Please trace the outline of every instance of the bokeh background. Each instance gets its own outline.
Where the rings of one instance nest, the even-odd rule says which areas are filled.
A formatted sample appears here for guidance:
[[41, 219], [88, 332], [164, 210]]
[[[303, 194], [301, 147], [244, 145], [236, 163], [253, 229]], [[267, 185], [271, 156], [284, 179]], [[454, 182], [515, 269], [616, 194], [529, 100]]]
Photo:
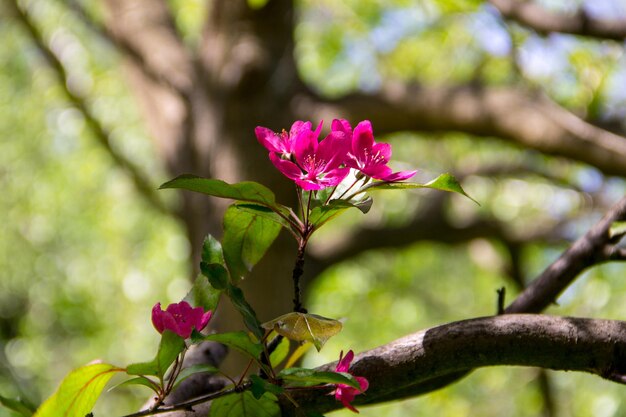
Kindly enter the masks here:
[[[35, 405], [47, 397], [69, 370], [95, 359], [123, 365], [152, 356], [159, 338], [148, 320], [153, 303], [179, 301], [188, 290], [194, 269], [193, 255], [197, 245], [183, 216], [186, 199], [168, 190], [157, 194], [165, 210], [152, 205], [114, 154], [131, 161], [153, 189], [176, 174], [156, 144], [128, 56], [87, 23], [110, 24], [111, 2], [66, 2], [58, 0], [2, 0], [0, 28], [0, 396], [21, 397]], [[365, 350], [430, 326], [495, 313], [497, 288], [506, 287], [508, 301], [602, 215], [626, 190], [624, 178], [597, 166], [485, 134], [473, 135], [458, 129], [425, 132], [404, 130], [377, 137], [393, 144], [395, 169], [419, 168], [418, 180], [426, 181], [443, 172], [454, 172], [480, 206], [458, 196], [423, 191], [375, 193], [372, 213], [345, 215], [314, 238], [311, 249], [311, 280], [306, 292], [308, 310], [328, 317], [345, 318], [344, 332], [329, 341], [322, 352], [304, 359], [309, 366], [337, 359], [341, 349]], [[294, 2], [293, 54], [298, 75], [309, 90], [329, 101], [350, 94], [375, 94], [391, 81], [429, 86], [480, 85], [490, 88], [511, 87], [548, 98], [579, 117], [623, 136], [626, 131], [626, 60], [623, 41], [554, 33], [546, 35], [503, 18], [490, 3], [476, 0], [301, 0]], [[626, 416], [625, 388], [593, 376], [520, 368], [480, 369], [455, 385], [420, 398], [360, 410], [363, 416], [453, 415], [458, 416]], [[548, 313], [626, 320], [626, 268], [609, 263], [586, 272], [560, 298]], [[185, 47], [200, 51], [210, 2], [196, 0], [163, 1]], [[581, 10], [598, 19], [626, 19], [626, 3], [620, 0], [582, 1], [532, 0], [554, 13], [572, 15]], [[100, 400], [95, 415], [117, 416], [136, 410], [150, 393], [140, 387], [111, 391]], [[362, 231], [399, 230], [398, 246], [371, 246], [337, 257], [337, 247], [344, 248]], [[42, 45], [57, 56], [66, 73], [50, 65], [16, 5], [39, 32]], [[273, 169], [268, 160], [262, 168], [241, 178], [263, 182]], [[271, 282], [290, 291], [289, 269]], [[248, 128], [248, 150], [266, 156]], [[259, 117], [250, 125], [263, 124], [275, 130], [290, 128]], [[270, 7], [265, 1], [250, 0], [243, 5], [257, 11]], [[104, 129], [108, 144], [103, 147], [90, 116]], [[212, 153], [219, 152], [222, 138], [216, 138]], [[252, 276], [267, 287], [270, 277]], [[0, 417], [13, 415], [0, 407]]]

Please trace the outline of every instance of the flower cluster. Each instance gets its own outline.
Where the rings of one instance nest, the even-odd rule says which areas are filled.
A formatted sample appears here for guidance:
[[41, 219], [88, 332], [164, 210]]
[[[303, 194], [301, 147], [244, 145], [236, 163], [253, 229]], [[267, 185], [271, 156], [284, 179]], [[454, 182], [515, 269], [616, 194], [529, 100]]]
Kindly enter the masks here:
[[[360, 386], [360, 390], [345, 384], [337, 384], [334, 394], [336, 399], [341, 402], [344, 406], [354, 412], [358, 413], [358, 410], [353, 406], [350, 403], [354, 400], [355, 396], [364, 392], [368, 389], [369, 383], [367, 379], [359, 376], [354, 376]], [[343, 350], [340, 354], [340, 358], [335, 370], [337, 372], [343, 372], [350, 373], [349, 370], [350, 365], [354, 357], [354, 352], [351, 350], [343, 357]]]
[[269, 151], [269, 158], [278, 170], [306, 191], [320, 190], [329, 187], [337, 186], [349, 173], [352, 168], [367, 177], [387, 182], [395, 182], [405, 180], [412, 177], [417, 171], [393, 172], [388, 165], [391, 155], [391, 146], [386, 143], [379, 143], [375, 141], [371, 123], [367, 120], [360, 122], [353, 130], [349, 122], [343, 119], [335, 119], [331, 125], [331, 131], [322, 141], [318, 140], [321, 130], [322, 122], [313, 131], [311, 122], [296, 121], [288, 132], [277, 133], [267, 128], [259, 126], [255, 130], [258, 141]]
[[171, 304], [163, 311], [159, 302], [152, 308], [152, 322], [156, 330], [161, 334], [165, 330], [170, 330], [184, 339], [188, 339], [194, 329], [200, 331], [205, 328], [212, 316], [212, 311], [205, 312], [202, 307], [192, 308], [185, 300], [175, 304]]

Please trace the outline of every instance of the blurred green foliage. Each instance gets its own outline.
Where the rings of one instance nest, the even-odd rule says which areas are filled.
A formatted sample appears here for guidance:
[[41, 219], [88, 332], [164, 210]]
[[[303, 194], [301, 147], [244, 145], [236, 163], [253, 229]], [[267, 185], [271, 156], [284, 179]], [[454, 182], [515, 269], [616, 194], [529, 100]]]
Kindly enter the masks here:
[[[152, 304], [180, 300], [189, 287], [189, 246], [181, 224], [144, 204], [125, 176], [94, 141], [79, 112], [69, 107], [54, 77], [16, 22], [0, 20], [0, 171], [2, 232], [0, 236], [0, 394], [25, 397], [36, 404], [48, 395], [69, 370], [97, 358], [121, 365], [150, 358], [159, 338], [148, 322]], [[477, 80], [491, 85], [523, 83], [546, 91], [552, 98], [578, 112], [598, 118], [625, 114], [626, 103], [623, 45], [558, 36], [542, 38], [515, 24], [505, 28], [481, 1], [390, 0], [300, 1], [295, 51], [303, 78], [321, 92], [334, 97], [355, 90], [374, 91], [383, 81], [397, 79], [436, 84]], [[309, 310], [321, 315], [347, 319], [342, 333], [329, 341], [321, 354], [307, 358], [309, 365], [338, 359], [340, 349], [364, 350], [421, 329], [449, 321], [495, 313], [496, 289], [505, 286], [509, 301], [517, 291], [506, 273], [510, 255], [499, 242], [480, 239], [456, 247], [425, 241], [406, 248], [367, 253], [329, 269], [309, 288]], [[512, 233], [547, 230], [560, 224], [566, 237], [577, 238], [626, 188], [623, 179], [605, 178], [593, 168], [540, 155], [495, 140], [477, 139], [461, 134], [415, 135], [400, 132], [386, 139], [393, 143], [395, 168], [420, 167], [419, 181], [449, 170], [467, 174], [463, 186], [482, 206], [454, 197], [446, 205], [446, 212], [459, 226], [475, 218], [494, 218]], [[166, 179], [129, 94], [118, 56], [54, 0], [39, 0], [30, 7], [50, 46], [63, 57], [74, 87], [90, 97], [93, 110], [113, 133], [114, 144], [154, 179], [155, 186]], [[536, 416], [542, 413], [543, 402], [535, 369], [496, 368], [479, 370], [451, 388], [413, 400], [360, 410], [363, 416], [449, 415], [460, 416]], [[626, 320], [624, 266], [604, 265], [587, 272], [549, 312]], [[559, 416], [626, 416], [623, 387], [586, 375], [549, 372]], [[400, 226], [432, 196], [430, 192], [377, 193], [369, 216], [344, 216], [337, 227], [327, 227], [311, 242], [320, 249], [364, 222], [371, 226]], [[201, 1], [171, 0], [177, 23], [190, 46], [196, 44], [206, 5]], [[522, 269], [530, 280], [558, 255], [565, 245], [537, 243], [522, 248]], [[140, 389], [115, 391], [99, 403], [96, 415], [117, 415], [137, 407], [147, 395]], [[525, 173], [480, 174], [481, 168], [521, 165]], [[571, 8], [571, 2], [550, 1], [551, 8]]]

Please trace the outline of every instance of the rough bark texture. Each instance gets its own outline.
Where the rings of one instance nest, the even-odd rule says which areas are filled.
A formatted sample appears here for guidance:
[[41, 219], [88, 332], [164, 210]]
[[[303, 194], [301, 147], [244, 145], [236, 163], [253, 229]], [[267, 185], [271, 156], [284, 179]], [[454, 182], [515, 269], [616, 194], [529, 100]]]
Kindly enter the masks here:
[[[537, 366], [550, 369], [588, 372], [609, 378], [626, 373], [626, 322], [572, 318], [538, 315], [504, 315], [493, 317], [473, 319], [439, 326], [404, 337], [388, 344], [357, 355], [350, 369], [355, 375], [364, 376], [369, 380], [370, 386], [366, 395], [358, 396], [354, 404], [370, 404], [410, 397], [420, 393], [421, 383], [434, 377], [485, 366], [506, 365]], [[322, 391], [293, 392], [293, 396], [303, 409], [325, 412], [341, 408], [341, 404]], [[293, 405], [285, 399], [282, 403], [284, 416], [296, 415]], [[326, 365], [320, 369], [333, 370], [336, 363]]]

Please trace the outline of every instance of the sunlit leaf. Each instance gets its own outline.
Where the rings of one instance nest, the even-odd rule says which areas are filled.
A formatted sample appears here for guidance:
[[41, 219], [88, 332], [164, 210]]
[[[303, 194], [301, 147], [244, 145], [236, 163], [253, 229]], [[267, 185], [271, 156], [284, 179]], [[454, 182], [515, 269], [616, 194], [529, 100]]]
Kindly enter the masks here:
[[202, 193], [211, 196], [225, 198], [248, 202], [257, 203], [288, 215], [288, 209], [275, 201], [275, 197], [272, 191], [266, 187], [256, 182], [244, 182], [233, 184], [229, 184], [221, 180], [203, 178], [192, 175], [184, 174], [176, 178], [161, 185], [159, 189], [166, 189], [171, 188], [188, 190]]
[[251, 340], [247, 332], [243, 331], [238, 332], [218, 333], [205, 336], [203, 340], [208, 340], [218, 342], [235, 349], [254, 359], [259, 359], [263, 349], [261, 344]]
[[326, 205], [314, 207], [311, 211], [309, 220], [317, 229], [332, 219], [343, 213], [346, 210], [350, 208], [358, 208], [362, 213], [367, 213], [371, 207], [373, 201], [370, 196], [364, 199], [359, 201], [332, 200]]
[[284, 367], [285, 368], [289, 368], [296, 364], [301, 357], [313, 346], [313, 344], [309, 342], [305, 342], [296, 348], [291, 355], [290, 355], [288, 360]]
[[143, 376], [138, 376], [140, 377], [133, 378], [122, 382], [112, 387], [107, 391], [110, 391], [122, 387], [134, 385], [138, 385], [147, 387], [156, 393], [158, 393], [156, 387], [155, 383], [148, 378]]
[[253, 9], [257, 10], [262, 8], [267, 4], [268, 0], [247, 0], [248, 6]]
[[210, 264], [219, 264], [225, 266], [225, 262], [221, 243], [210, 234], [205, 237], [202, 248], [201, 259], [203, 263]]
[[198, 275], [191, 289], [185, 297], [184, 300], [194, 307], [201, 307], [206, 311], [210, 310], [215, 311], [219, 302], [221, 291], [209, 282], [209, 279], [203, 275]]
[[35, 410], [31, 406], [20, 399], [13, 399], [5, 397], [0, 394], [0, 404], [6, 408], [11, 410], [17, 413], [21, 416], [28, 417], [32, 416]]
[[243, 211], [247, 211], [253, 214], [263, 217], [276, 223], [288, 229], [292, 227], [289, 222], [274, 211], [268, 208], [261, 205], [246, 203], [237, 203], [236, 205], [238, 209]]
[[99, 363], [83, 366], [73, 371], [64, 378], [61, 384], [55, 393], [45, 401], [35, 414], [35, 417], [83, 417], [91, 411], [106, 384], [116, 372], [121, 372], [124, 370], [109, 364]]
[[281, 340], [276, 347], [273, 352], [270, 353], [270, 362], [272, 367], [274, 368], [281, 364], [287, 357], [289, 353], [290, 349], [289, 339], [281, 336]]
[[225, 259], [231, 274], [231, 278], [236, 279], [245, 276], [262, 257], [279, 234], [281, 226], [263, 216], [240, 209], [237, 205], [231, 205], [224, 215], [224, 233], [222, 244]]
[[311, 386], [321, 384], [345, 384], [360, 389], [359, 383], [350, 373], [345, 373], [321, 371], [317, 371], [313, 369], [301, 368], [289, 368], [281, 371], [278, 375], [278, 377], [292, 384], [290, 385], [305, 386]]
[[183, 338], [169, 330], [165, 330], [163, 333], [157, 354], [153, 360], [149, 362], [138, 363], [130, 365], [126, 368], [126, 372], [130, 375], [149, 375], [163, 377], [169, 367], [174, 361], [180, 352], [185, 348], [185, 344]]
[[266, 391], [261, 398], [256, 399], [250, 391], [243, 391], [245, 392], [232, 394], [222, 397], [216, 399], [212, 401], [209, 417], [280, 417], [281, 413], [278, 405], [276, 396]]
[[295, 312], [291, 312], [268, 322], [262, 324], [262, 327], [268, 330], [274, 330], [279, 334], [292, 340], [299, 341], [309, 341], [313, 343], [318, 351], [319, 351], [328, 339], [341, 331], [343, 325], [339, 321], [323, 317], [318, 315]]
[[609, 237], [612, 238], [626, 234], [626, 221], [617, 221], [612, 223], [609, 229]]
[[423, 184], [409, 183], [399, 182], [395, 183], [379, 182], [368, 185], [366, 190], [391, 189], [409, 189], [424, 188], [435, 189], [450, 192], [458, 193], [468, 198], [478, 204], [480, 204], [465, 192], [456, 178], [452, 174], [446, 173], [439, 176], [430, 182]]

